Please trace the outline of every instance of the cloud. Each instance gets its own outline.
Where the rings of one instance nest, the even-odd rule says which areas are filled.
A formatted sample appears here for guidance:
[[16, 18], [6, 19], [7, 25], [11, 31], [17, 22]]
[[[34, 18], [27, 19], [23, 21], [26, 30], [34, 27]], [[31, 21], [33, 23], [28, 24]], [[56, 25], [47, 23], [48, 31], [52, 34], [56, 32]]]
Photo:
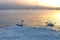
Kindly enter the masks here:
[[0, 4], [11, 4], [16, 3], [16, 0], [0, 0]]
[[33, 4], [33, 1], [27, 0], [0, 0], [0, 8], [32, 8], [33, 7], [32, 2]]
[[37, 5], [38, 7], [39, 3], [38, 0], [17, 0], [17, 2], [16, 0], [17, 4], [27, 5], [31, 5], [36, 6]]
[[60, 8], [51, 8], [43, 6], [40, 5], [37, 0], [0, 0], [0, 9], [52, 9], [50, 10], [58, 9], [59, 11]]

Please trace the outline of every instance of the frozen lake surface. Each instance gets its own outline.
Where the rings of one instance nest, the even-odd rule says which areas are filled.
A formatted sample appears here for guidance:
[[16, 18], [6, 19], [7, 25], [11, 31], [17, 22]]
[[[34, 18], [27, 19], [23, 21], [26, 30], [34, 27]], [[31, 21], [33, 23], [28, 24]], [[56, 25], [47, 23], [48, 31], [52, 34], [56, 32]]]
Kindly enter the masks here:
[[30, 27], [23, 27], [17, 26], [14, 26], [10, 27], [0, 28], [0, 40], [60, 40], [60, 32], [59, 32], [45, 28], [41, 28], [40, 26], [40, 28]]

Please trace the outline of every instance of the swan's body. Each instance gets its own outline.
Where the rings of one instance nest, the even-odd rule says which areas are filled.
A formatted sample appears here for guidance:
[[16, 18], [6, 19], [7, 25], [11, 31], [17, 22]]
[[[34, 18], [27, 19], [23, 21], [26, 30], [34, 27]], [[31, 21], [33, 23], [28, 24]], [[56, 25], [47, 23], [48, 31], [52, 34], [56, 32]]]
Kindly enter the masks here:
[[23, 25], [21, 24], [16, 24], [16, 26], [19, 26], [23, 27]]
[[46, 22], [47, 26], [51, 27], [55, 26], [53, 25], [55, 24], [51, 23]]

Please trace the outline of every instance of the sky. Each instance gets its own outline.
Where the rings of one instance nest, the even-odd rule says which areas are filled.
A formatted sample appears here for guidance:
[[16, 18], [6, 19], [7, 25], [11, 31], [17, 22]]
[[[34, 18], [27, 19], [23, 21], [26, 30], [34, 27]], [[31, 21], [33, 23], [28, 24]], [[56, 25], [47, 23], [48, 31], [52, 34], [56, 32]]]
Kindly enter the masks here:
[[47, 0], [0, 0], [0, 8], [27, 8], [40, 7], [60, 7], [60, 1], [58, 0], [49, 0], [51, 1]]

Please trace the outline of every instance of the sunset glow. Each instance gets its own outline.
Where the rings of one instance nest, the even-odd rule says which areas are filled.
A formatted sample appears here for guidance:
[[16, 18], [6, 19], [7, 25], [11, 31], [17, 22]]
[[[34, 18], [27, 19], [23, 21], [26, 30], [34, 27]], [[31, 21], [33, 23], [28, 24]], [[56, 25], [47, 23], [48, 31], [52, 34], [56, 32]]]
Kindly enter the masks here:
[[43, 6], [54, 7], [60, 7], [60, 0], [40, 0], [40, 2]]
[[22, 0], [17, 0], [17, 2], [21, 4], [25, 4], [26, 6], [26, 4], [31, 5], [35, 5], [48, 7], [60, 7], [60, 0], [24, 0], [20, 1]]

